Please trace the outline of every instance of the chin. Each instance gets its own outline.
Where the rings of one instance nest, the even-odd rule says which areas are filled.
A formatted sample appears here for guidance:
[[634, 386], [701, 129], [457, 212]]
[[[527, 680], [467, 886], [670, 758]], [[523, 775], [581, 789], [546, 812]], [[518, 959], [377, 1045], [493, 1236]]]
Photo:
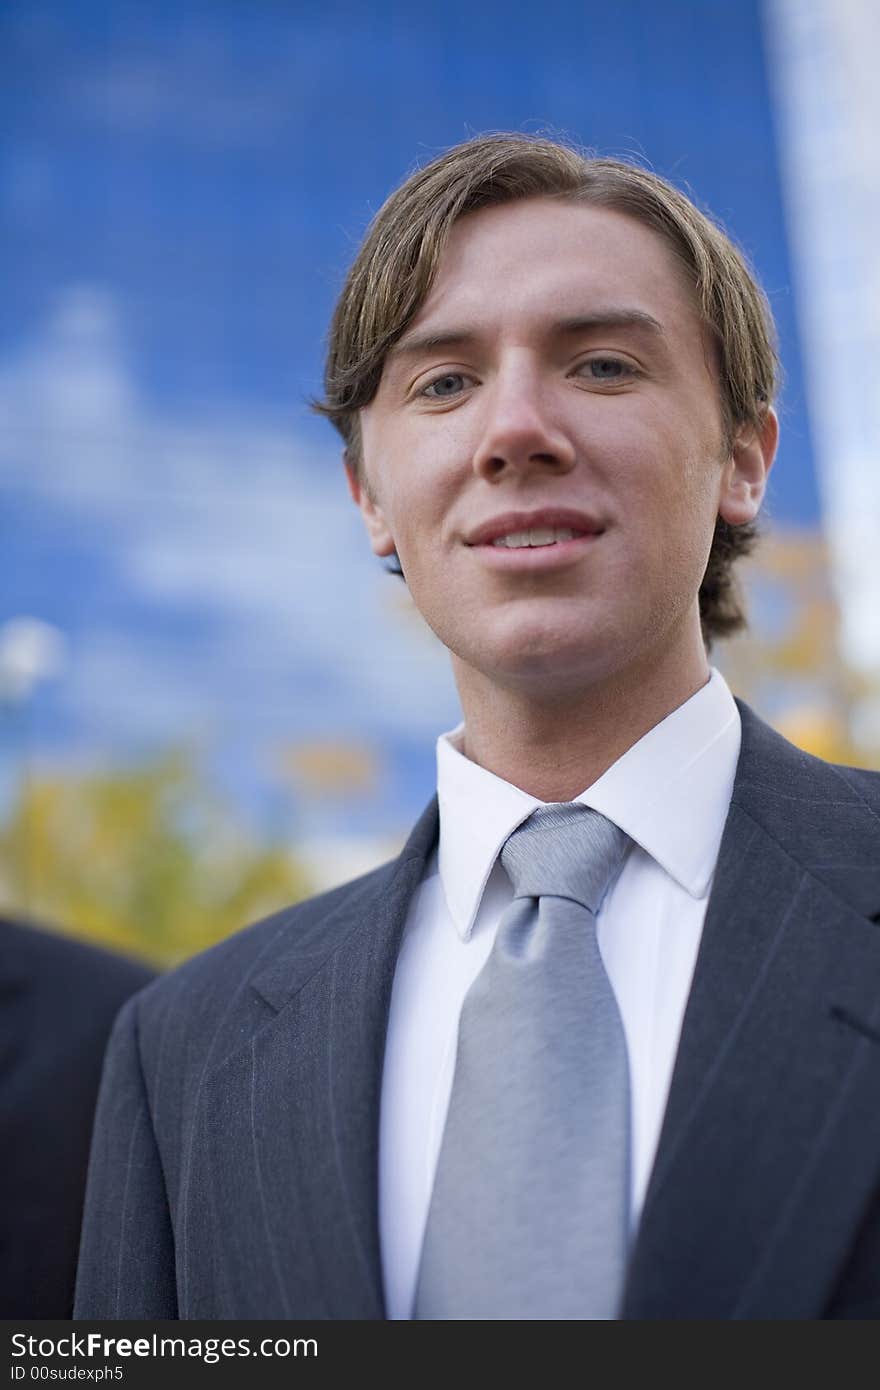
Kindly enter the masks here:
[[562, 694], [575, 689], [584, 688], [608, 678], [625, 661], [619, 638], [615, 641], [604, 640], [594, 631], [574, 633], [569, 629], [563, 633], [555, 633], [544, 627], [507, 637], [503, 644], [489, 640], [474, 653], [471, 662], [497, 683], [530, 691]]

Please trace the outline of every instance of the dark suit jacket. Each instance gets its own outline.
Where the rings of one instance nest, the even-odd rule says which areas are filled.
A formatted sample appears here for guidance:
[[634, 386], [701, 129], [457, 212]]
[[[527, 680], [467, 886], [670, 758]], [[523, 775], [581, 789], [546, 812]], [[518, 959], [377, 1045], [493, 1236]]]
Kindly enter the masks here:
[[[144, 992], [121, 1014], [110, 1051], [93, 1152], [75, 1311], [79, 1318], [379, 1319], [384, 1316], [377, 1213], [378, 1117], [386, 1023], [396, 956], [410, 901], [437, 835], [437, 808], [431, 803], [396, 862], [238, 934]], [[830, 766], [795, 750], [743, 707], [743, 744], [661, 1135], [627, 1281], [624, 1316], [636, 1319], [801, 1319], [880, 1316], [880, 774]]]
[[0, 1141], [3, 1167], [0, 1188], [0, 1317], [70, 1319], [90, 1140], [104, 1050], [115, 1015], [128, 997], [155, 977], [152, 971], [125, 958], [31, 926], [0, 919]]

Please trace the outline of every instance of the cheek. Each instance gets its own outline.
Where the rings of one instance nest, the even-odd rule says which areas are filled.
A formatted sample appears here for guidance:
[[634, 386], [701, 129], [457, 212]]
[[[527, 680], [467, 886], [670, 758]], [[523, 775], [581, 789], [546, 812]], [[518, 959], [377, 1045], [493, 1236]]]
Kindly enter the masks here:
[[655, 429], [649, 438], [641, 433], [637, 441], [631, 437], [629, 450], [617, 449], [616, 470], [608, 479], [622, 529], [630, 541], [626, 546], [627, 566], [653, 576], [659, 587], [687, 588], [700, 581], [709, 554], [717, 514], [723, 467], [717, 458], [716, 440], [689, 437], [681, 428], [677, 432]]
[[643, 417], [626, 439], [618, 442], [615, 449], [615, 463], [622, 486], [661, 515], [686, 519], [688, 515], [717, 511], [722, 478], [721, 441], [712, 421], [699, 421], [701, 428], [696, 428], [686, 412], [657, 410]]
[[448, 528], [458, 494], [456, 488], [434, 467], [414, 452], [407, 456], [405, 468], [397, 468], [386, 486], [385, 499], [386, 514], [398, 544], [413, 551], [412, 562], [417, 562], [423, 553], [426, 557], [446, 546]]

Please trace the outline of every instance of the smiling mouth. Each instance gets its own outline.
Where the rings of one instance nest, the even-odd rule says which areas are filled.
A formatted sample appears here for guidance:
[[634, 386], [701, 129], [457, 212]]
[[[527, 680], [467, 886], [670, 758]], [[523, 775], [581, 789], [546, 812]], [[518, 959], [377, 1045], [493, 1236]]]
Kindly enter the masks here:
[[489, 543], [493, 546], [511, 549], [534, 548], [543, 548], [582, 537], [586, 532], [566, 527], [539, 527], [509, 533], [495, 538]]
[[580, 549], [578, 543], [595, 539], [606, 529], [596, 516], [581, 508], [552, 506], [508, 511], [478, 525], [462, 537], [466, 545], [484, 553], [555, 549]]
[[588, 531], [567, 527], [541, 528], [511, 532], [471, 545], [471, 553], [490, 569], [517, 574], [557, 571], [579, 563], [584, 556], [590, 553], [605, 532], [601, 529]]

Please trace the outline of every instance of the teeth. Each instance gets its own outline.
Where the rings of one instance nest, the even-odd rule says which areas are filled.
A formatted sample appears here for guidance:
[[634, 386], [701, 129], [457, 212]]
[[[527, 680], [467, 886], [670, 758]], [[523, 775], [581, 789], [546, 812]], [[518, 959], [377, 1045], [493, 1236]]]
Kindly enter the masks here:
[[496, 538], [491, 543], [495, 546], [511, 548], [540, 547], [554, 544], [554, 543], [574, 539], [576, 532], [570, 528], [537, 527]]

